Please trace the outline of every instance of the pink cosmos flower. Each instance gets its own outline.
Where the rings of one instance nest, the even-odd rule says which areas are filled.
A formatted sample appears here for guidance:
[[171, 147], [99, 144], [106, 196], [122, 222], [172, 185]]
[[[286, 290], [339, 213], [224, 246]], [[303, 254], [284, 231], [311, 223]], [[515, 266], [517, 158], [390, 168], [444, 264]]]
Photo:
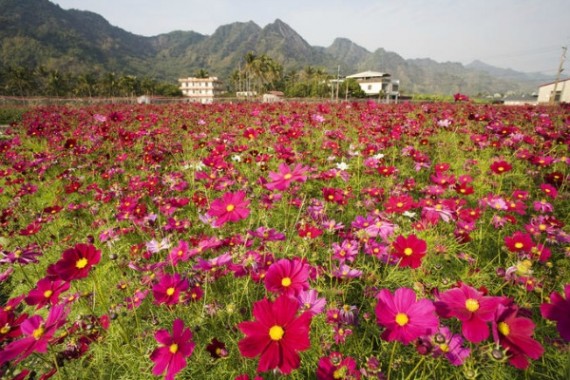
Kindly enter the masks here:
[[489, 334], [489, 329], [487, 323], [493, 320], [499, 301], [498, 297], [485, 296], [477, 290], [465, 284], [461, 284], [459, 288], [451, 289], [439, 295], [439, 300], [434, 303], [438, 314], [444, 318], [448, 318], [455, 317], [462, 322], [462, 332], [466, 339], [474, 343], [478, 343], [488, 338]]
[[213, 227], [219, 227], [228, 222], [236, 222], [240, 220], [245, 219], [249, 216], [250, 212], [249, 206], [250, 202], [249, 200], [245, 199], [246, 193], [243, 191], [239, 191], [235, 193], [227, 192], [221, 198], [217, 198], [211, 203], [209, 211], [207, 212], [207, 216], [214, 218]]
[[298, 164], [291, 170], [289, 166], [285, 163], [281, 163], [278, 168], [279, 172], [269, 172], [269, 181], [265, 186], [269, 191], [277, 190], [282, 191], [288, 188], [293, 181], [300, 182], [305, 182], [307, 179], [306, 172], [310, 169], [300, 164]]
[[288, 295], [296, 296], [304, 290], [310, 289], [308, 281], [309, 275], [308, 265], [297, 258], [292, 260], [288, 259], [282, 259], [272, 264], [267, 271], [265, 279], [265, 285], [267, 290]]
[[35, 315], [22, 322], [20, 328], [23, 338], [9, 343], [0, 353], [0, 365], [15, 359], [16, 364], [35, 352], [46, 353], [49, 341], [52, 339], [57, 329], [65, 323], [69, 310], [60, 305], [54, 305], [51, 309], [45, 321], [41, 316]]
[[39, 280], [35, 288], [31, 290], [24, 300], [29, 305], [36, 305], [37, 310], [38, 309], [48, 304], [54, 305], [58, 303], [60, 294], [69, 289], [71, 283], [58, 279], [54, 279], [44, 278]]
[[356, 380], [361, 378], [361, 374], [358, 370], [356, 360], [351, 357], [347, 357], [343, 358], [341, 353], [337, 352], [333, 352], [328, 356], [319, 359], [316, 376], [318, 380], [352, 379]]
[[313, 289], [308, 289], [310, 290], [302, 291], [298, 296], [297, 294], [297, 299], [299, 303], [300, 308], [304, 311], [309, 311], [312, 315], [316, 315], [322, 313], [326, 304], [326, 299], [323, 297], [318, 299], [318, 292]]
[[177, 319], [173, 322], [172, 335], [165, 329], [156, 330], [155, 337], [156, 341], [161, 345], [151, 353], [150, 358], [155, 364], [152, 371], [153, 375], [159, 375], [166, 371], [165, 380], [173, 380], [176, 374], [187, 366], [186, 358], [192, 354], [196, 344], [192, 340], [192, 334], [189, 328], [186, 328], [182, 320]]
[[557, 329], [560, 335], [565, 341], [570, 342], [570, 284], [565, 284], [564, 291], [565, 298], [557, 292], [552, 292], [550, 295], [550, 303], [543, 303], [540, 307], [541, 313], [544, 318], [557, 322]]
[[408, 344], [418, 338], [424, 335], [431, 335], [438, 329], [439, 321], [435, 313], [435, 308], [432, 302], [426, 299], [416, 300], [416, 294], [412, 289], [406, 288], [398, 288], [393, 294], [389, 291], [385, 289], [381, 290], [377, 297], [378, 303], [375, 309], [378, 324], [384, 326], [387, 330], [382, 334], [382, 338], [389, 341], [399, 341], [404, 344]]
[[248, 321], [240, 323], [237, 327], [247, 336], [238, 342], [240, 353], [244, 356], [250, 358], [260, 356], [257, 372], [262, 372], [277, 368], [284, 374], [288, 374], [300, 365], [299, 351], [306, 351], [310, 346], [309, 332], [312, 315], [307, 311], [297, 317], [299, 306], [297, 301], [281, 294], [274, 302], [264, 299], [255, 303], [253, 307], [253, 315], [256, 321]]
[[174, 275], [165, 274], [160, 278], [159, 282], [154, 285], [152, 289], [156, 304], [162, 304], [173, 305], [179, 303], [180, 293], [188, 290], [188, 281], [186, 278], [182, 278], [178, 273], [172, 274]]
[[470, 349], [463, 346], [463, 338], [458, 334], [453, 334], [449, 328], [442, 326], [436, 334], [431, 337], [431, 341], [433, 345], [433, 354], [435, 357], [442, 356], [446, 357], [453, 366], [460, 366], [470, 354]]

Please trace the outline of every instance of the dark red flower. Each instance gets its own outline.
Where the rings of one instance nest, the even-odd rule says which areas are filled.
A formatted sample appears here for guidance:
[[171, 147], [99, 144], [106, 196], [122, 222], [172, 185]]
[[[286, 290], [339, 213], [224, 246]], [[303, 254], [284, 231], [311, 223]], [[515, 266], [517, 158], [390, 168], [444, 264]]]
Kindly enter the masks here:
[[535, 340], [531, 337], [534, 331], [535, 325], [530, 319], [520, 316], [518, 307], [512, 305], [506, 306], [499, 304], [493, 326], [493, 334], [495, 341], [498, 341], [504, 348], [508, 349], [509, 361], [514, 367], [521, 369], [526, 369], [529, 364], [527, 357], [537, 360], [542, 355], [544, 350], [540, 343]]
[[79, 243], [75, 245], [75, 247], [68, 249], [63, 252], [62, 257], [59, 261], [48, 268], [48, 275], [58, 277], [65, 281], [70, 281], [87, 277], [92, 267], [100, 262], [101, 252], [92, 245]]
[[540, 307], [541, 313], [544, 318], [557, 322], [557, 329], [560, 335], [565, 341], [570, 342], [570, 284], [565, 284], [564, 291], [565, 298], [555, 291], [550, 294], [550, 303], [543, 303]]

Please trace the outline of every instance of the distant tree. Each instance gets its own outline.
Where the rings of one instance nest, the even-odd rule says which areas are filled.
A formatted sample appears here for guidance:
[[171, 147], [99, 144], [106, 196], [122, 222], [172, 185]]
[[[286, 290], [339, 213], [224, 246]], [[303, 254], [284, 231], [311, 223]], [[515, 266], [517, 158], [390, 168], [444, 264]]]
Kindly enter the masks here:
[[360, 86], [356, 79], [352, 78], [348, 78], [344, 80], [341, 86], [342, 95], [346, 96], [349, 98], [364, 98], [367, 96]]
[[202, 68], [201, 68], [194, 73], [194, 77], [201, 78], [208, 78], [209, 76], [209, 72], [206, 70]]

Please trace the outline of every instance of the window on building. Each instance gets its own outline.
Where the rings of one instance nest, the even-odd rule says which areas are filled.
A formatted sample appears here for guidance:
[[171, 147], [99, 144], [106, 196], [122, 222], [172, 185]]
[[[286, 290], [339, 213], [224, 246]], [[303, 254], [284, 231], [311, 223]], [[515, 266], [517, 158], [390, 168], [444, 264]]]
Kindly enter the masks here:
[[372, 90], [372, 85], [368, 85], [367, 88], [367, 90], [370, 90], [368, 91]]

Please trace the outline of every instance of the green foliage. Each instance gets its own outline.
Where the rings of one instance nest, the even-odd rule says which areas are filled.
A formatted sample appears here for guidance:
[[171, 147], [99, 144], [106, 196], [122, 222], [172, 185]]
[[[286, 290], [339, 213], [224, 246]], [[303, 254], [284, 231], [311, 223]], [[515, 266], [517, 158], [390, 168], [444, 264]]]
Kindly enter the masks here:
[[14, 123], [21, 121], [24, 113], [28, 111], [28, 109], [23, 107], [8, 107], [0, 106], [0, 125], [6, 125]]

